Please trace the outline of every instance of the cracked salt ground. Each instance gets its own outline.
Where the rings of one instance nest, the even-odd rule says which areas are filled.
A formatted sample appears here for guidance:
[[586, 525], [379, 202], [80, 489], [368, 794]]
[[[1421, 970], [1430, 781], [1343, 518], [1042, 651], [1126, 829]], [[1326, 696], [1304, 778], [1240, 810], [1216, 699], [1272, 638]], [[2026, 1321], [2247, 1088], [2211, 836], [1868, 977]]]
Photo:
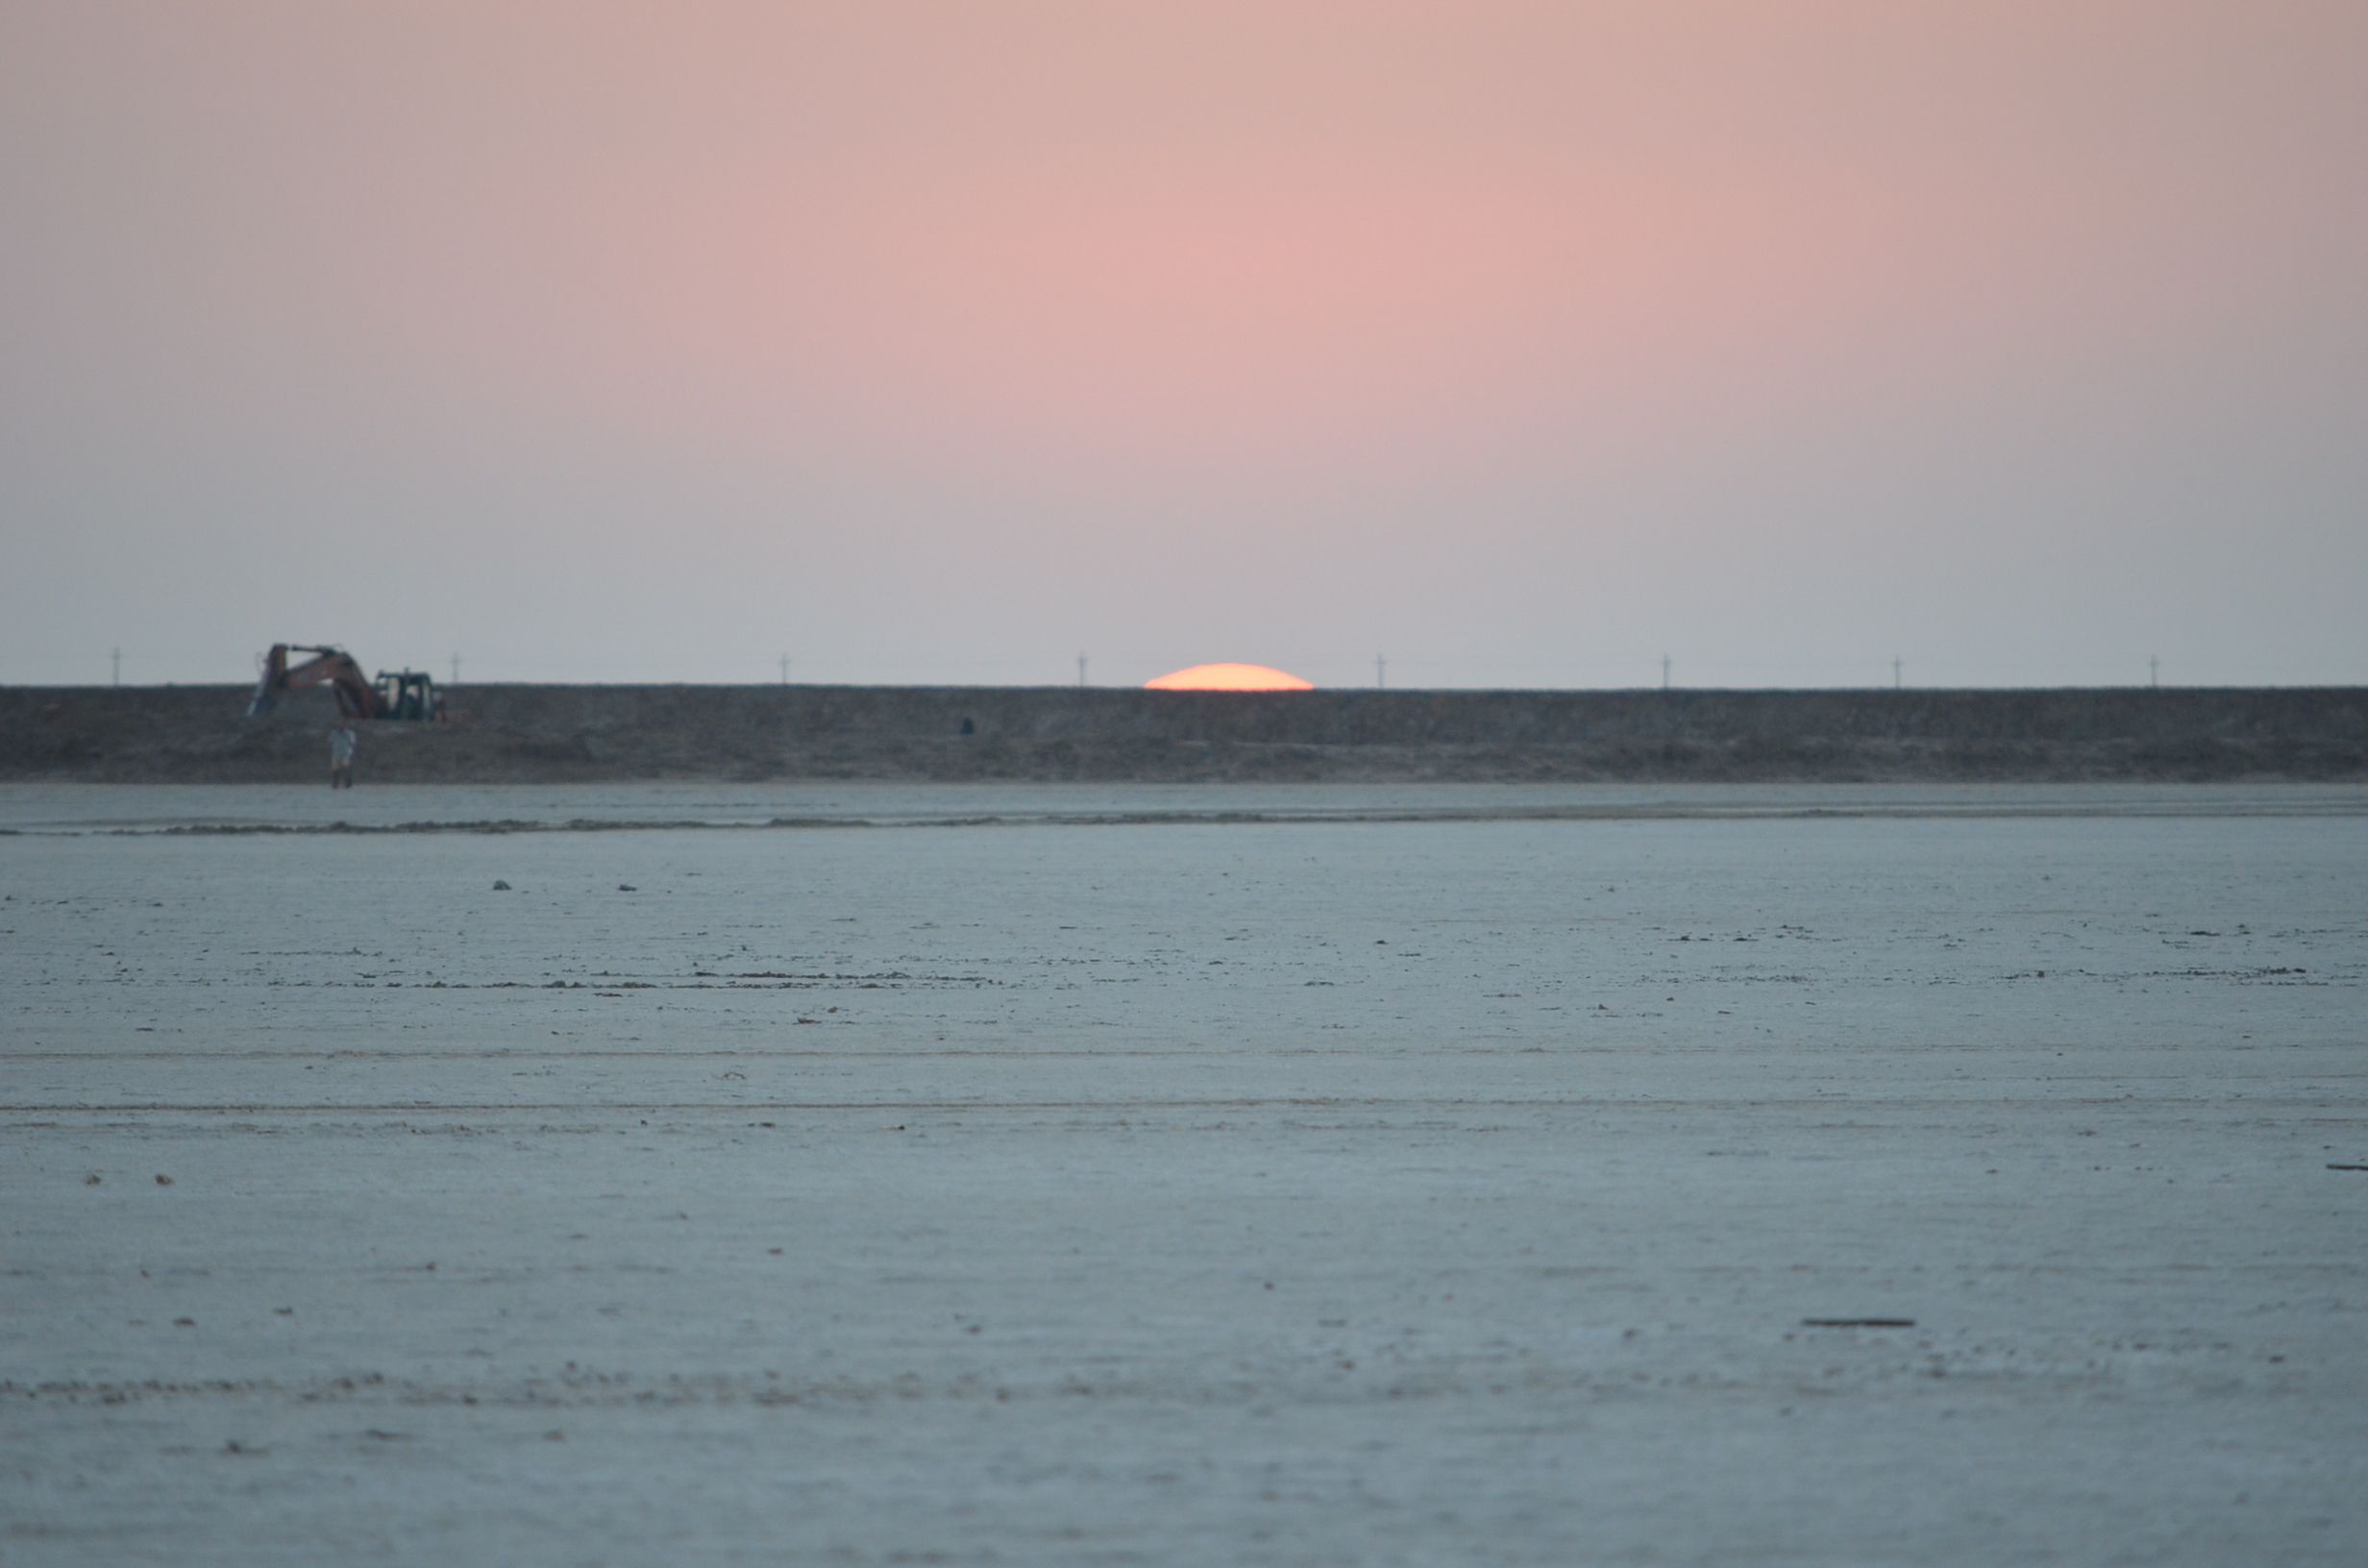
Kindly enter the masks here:
[[[831, 809], [906, 830], [0, 836], [0, 1560], [30, 1563], [298, 1560], [328, 1555], [530, 1563], [692, 1555], [858, 1561], [2358, 1561], [2368, 1551], [2368, 1262], [2364, 1262], [2368, 800], [2358, 792], [2143, 793], [2056, 794], [2049, 813], [1986, 809], [1982, 791], [1885, 792], [1877, 815], [1824, 816], [1815, 791], [1622, 817], [1485, 791], [1341, 792], [1282, 794], [1246, 821], [1227, 790], [1035, 794], [835, 788]], [[0, 792], [0, 821], [210, 820], [221, 792]], [[629, 821], [681, 816], [681, 792], [604, 790], [599, 808]], [[744, 790], [715, 809], [808, 819], [813, 800]], [[530, 815], [455, 790], [453, 821]]]

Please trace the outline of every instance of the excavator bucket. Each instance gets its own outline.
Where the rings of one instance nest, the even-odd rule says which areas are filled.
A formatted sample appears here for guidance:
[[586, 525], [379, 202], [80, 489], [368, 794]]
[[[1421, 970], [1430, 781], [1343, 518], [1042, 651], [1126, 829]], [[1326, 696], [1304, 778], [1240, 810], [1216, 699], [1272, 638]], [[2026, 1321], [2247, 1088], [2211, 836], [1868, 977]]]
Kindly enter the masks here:
[[288, 647], [284, 644], [274, 644], [265, 655], [256, 689], [245, 715], [251, 718], [269, 712], [276, 706], [280, 693], [286, 689]]

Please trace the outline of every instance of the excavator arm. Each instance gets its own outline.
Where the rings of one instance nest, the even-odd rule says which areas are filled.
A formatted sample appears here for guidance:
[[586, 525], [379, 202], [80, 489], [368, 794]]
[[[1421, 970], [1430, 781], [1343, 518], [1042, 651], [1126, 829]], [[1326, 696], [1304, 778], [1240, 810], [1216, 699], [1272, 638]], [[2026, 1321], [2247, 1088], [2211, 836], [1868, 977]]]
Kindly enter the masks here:
[[[252, 717], [271, 710], [282, 694], [324, 683], [332, 683], [340, 714], [348, 718], [370, 719], [382, 716], [379, 695], [351, 655], [334, 646], [275, 644], [268, 651], [248, 714]], [[313, 655], [291, 666], [290, 653]]]

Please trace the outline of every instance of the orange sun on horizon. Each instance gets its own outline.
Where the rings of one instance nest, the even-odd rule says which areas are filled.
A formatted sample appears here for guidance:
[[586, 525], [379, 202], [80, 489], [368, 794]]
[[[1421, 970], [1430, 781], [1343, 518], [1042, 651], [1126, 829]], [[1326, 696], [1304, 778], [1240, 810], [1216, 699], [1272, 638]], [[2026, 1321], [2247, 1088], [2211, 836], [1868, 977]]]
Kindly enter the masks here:
[[1314, 690], [1313, 682], [1270, 667], [1238, 663], [1212, 663], [1179, 670], [1146, 682], [1147, 689], [1179, 691], [1225, 691], [1247, 692]]

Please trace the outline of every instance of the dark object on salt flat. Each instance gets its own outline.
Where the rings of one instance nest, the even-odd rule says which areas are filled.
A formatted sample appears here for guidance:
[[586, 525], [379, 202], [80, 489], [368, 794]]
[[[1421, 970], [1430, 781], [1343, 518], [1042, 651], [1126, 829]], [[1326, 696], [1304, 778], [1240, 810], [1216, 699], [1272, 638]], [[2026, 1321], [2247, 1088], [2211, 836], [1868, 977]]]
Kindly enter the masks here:
[[2329, 1164], [2327, 1168], [2339, 1171], [2368, 1171], [2368, 1164]]
[[1803, 1326], [1824, 1328], [1883, 1328], [1887, 1329], [1914, 1328], [1917, 1320], [1905, 1318], [1874, 1317], [1846, 1317], [1842, 1318], [1803, 1318]]

